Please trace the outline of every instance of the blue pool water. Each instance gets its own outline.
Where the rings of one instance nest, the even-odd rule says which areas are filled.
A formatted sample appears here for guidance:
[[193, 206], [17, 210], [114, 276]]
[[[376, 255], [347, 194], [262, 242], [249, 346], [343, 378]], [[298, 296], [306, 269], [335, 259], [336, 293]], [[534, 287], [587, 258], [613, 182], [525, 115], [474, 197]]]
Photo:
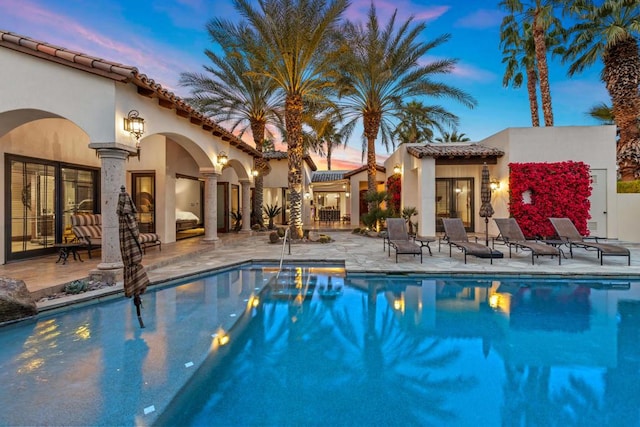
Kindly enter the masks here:
[[139, 329], [132, 302], [122, 296], [0, 328], [0, 425], [298, 425], [481, 425], [486, 426], [563, 425], [640, 425], [640, 283], [635, 281], [559, 280], [460, 278], [395, 275], [391, 276], [347, 275], [339, 267], [309, 266], [288, 271], [273, 288], [259, 292], [275, 274], [273, 266], [247, 265], [149, 291], [143, 298], [146, 329]]

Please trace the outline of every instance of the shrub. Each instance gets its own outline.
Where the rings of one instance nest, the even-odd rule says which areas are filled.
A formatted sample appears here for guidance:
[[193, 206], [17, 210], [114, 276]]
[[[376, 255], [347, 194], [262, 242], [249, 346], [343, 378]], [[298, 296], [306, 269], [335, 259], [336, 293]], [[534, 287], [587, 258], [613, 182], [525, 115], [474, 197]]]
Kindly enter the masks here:
[[640, 193], [640, 180], [637, 180], [633, 181], [618, 181], [617, 184], [617, 193]]
[[278, 227], [276, 231], [279, 238], [283, 238], [285, 235], [286, 229], [282, 227]]
[[270, 243], [277, 243], [280, 239], [277, 232], [273, 231], [274, 232], [269, 233], [269, 239]]
[[77, 280], [70, 283], [66, 283], [64, 291], [68, 294], [79, 294], [86, 291], [87, 289], [87, 283], [81, 280]]

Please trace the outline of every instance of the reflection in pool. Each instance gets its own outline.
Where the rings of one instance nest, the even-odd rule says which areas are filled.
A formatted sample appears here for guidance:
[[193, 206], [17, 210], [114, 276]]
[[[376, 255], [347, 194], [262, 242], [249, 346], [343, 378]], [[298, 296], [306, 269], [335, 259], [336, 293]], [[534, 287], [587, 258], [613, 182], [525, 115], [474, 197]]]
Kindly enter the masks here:
[[328, 277], [299, 270], [292, 273], [294, 285], [288, 297], [280, 290], [265, 293], [243, 330], [236, 333], [224, 361], [211, 356], [158, 420], [158, 424], [215, 425], [438, 425], [640, 425], [637, 409], [640, 399], [639, 371], [640, 285], [626, 281], [499, 279], [493, 280], [395, 276], [350, 275], [346, 278], [331, 276], [332, 286], [343, 289], [337, 298], [325, 299], [319, 289], [326, 289]]

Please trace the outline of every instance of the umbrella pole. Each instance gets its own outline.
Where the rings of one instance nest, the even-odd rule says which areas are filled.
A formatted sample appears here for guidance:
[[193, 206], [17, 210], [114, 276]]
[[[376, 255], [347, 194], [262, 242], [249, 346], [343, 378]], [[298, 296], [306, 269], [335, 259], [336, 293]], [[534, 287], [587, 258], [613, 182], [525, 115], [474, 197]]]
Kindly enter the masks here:
[[489, 243], [488, 236], [488, 217], [485, 217], [485, 235], [486, 245], [488, 248]]
[[136, 307], [136, 310], [139, 323], [141, 328], [145, 328], [141, 315], [141, 305], [142, 303], [139, 295], [137, 293], [134, 297], [134, 303]]

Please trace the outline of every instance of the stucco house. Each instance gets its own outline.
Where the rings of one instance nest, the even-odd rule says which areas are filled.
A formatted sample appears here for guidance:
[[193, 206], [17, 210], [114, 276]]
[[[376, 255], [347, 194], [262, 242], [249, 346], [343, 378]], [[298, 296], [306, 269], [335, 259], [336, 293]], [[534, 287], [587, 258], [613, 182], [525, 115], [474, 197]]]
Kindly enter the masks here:
[[[200, 113], [136, 68], [83, 54], [0, 30], [0, 126], [0, 150], [4, 163], [1, 221], [6, 225], [0, 232], [0, 261], [4, 263], [54, 252], [54, 244], [68, 238], [71, 213], [90, 212], [102, 214], [103, 241], [99, 269], [106, 272], [121, 268], [115, 205], [123, 184], [141, 211], [139, 219], [142, 231], [156, 232], [166, 244], [174, 241], [193, 229], [204, 235], [203, 242], [216, 244], [219, 233], [231, 231], [233, 211], [250, 219], [254, 184], [253, 167], [261, 153]], [[493, 193], [495, 216], [508, 216], [508, 168], [509, 162], [579, 160], [589, 164], [595, 176], [590, 228], [598, 235], [616, 239], [620, 234], [616, 192], [615, 127], [510, 128], [476, 143], [401, 145], [377, 170], [378, 189], [383, 190], [389, 176], [400, 170], [402, 183], [402, 205], [417, 207], [420, 235], [436, 235], [439, 216], [461, 216], [470, 231], [481, 232], [484, 226], [478, 215], [481, 166], [486, 162], [501, 187]], [[308, 155], [303, 164], [303, 222], [306, 227], [317, 225], [319, 221], [337, 221], [359, 227], [366, 205], [362, 199], [367, 187], [366, 166], [350, 171], [319, 171]], [[287, 190], [288, 166], [286, 152], [264, 152], [271, 171], [264, 175], [264, 203], [284, 207], [280, 223], [288, 223]], [[137, 118], [144, 120], [144, 129], [131, 128]], [[250, 232], [250, 221], [243, 221], [241, 232]]]

